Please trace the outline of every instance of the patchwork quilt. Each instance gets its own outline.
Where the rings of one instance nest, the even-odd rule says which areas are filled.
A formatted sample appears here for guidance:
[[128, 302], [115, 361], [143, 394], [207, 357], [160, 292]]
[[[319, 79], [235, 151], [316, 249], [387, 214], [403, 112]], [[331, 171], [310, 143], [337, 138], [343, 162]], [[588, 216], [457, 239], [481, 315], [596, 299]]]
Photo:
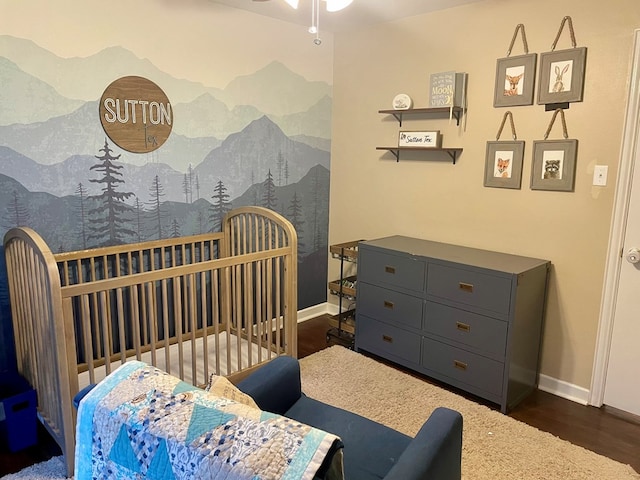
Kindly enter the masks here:
[[[78, 411], [75, 460], [76, 480], [95, 479], [220, 479], [224, 480], [313, 479], [334, 441], [339, 441], [338, 437], [279, 415], [261, 411], [232, 386], [209, 392], [195, 387], [143, 362], [133, 361], [124, 364], [101, 382], [82, 399]], [[342, 469], [331, 468], [333, 473]], [[342, 456], [336, 455], [338, 463]]]

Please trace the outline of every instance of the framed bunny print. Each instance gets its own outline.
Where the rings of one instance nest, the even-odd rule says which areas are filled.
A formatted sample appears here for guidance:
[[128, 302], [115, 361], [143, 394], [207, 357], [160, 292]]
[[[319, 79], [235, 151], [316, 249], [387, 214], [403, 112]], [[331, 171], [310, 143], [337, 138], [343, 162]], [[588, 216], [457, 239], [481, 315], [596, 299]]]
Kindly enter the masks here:
[[580, 47], [565, 50], [548, 52], [540, 54], [539, 84], [538, 95], [538, 104], [554, 104], [572, 102], [579, 102], [583, 100], [584, 83], [587, 47]]

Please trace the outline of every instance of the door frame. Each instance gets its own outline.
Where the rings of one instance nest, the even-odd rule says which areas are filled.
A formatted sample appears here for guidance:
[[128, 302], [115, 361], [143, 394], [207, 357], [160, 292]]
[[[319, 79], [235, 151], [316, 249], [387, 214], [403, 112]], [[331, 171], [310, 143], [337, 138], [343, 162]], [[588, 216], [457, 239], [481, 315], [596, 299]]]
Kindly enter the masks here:
[[[598, 407], [602, 406], [604, 397], [607, 368], [610, 353], [620, 272], [623, 260], [622, 251], [627, 221], [636, 153], [640, 153], [640, 30], [635, 30], [633, 46], [632, 67], [629, 83], [629, 90], [616, 188], [612, 221], [609, 240], [604, 283], [591, 384], [589, 404]], [[640, 184], [635, 186], [640, 190]]]

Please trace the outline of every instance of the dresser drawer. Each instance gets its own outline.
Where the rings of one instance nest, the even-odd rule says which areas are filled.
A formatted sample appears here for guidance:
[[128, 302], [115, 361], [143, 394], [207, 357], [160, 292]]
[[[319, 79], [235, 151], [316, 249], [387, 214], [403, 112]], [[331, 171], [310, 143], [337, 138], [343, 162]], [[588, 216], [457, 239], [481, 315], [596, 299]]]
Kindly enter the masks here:
[[502, 396], [504, 364], [500, 362], [453, 347], [427, 338], [423, 338], [422, 366], [437, 373], [482, 390], [497, 396]]
[[503, 358], [506, 352], [508, 322], [469, 312], [433, 302], [426, 302], [423, 330], [431, 334], [453, 340], [499, 358]]
[[505, 315], [509, 313], [511, 290], [511, 280], [507, 278], [470, 270], [432, 263], [428, 267], [427, 294], [450, 300], [454, 302], [477, 307]]
[[358, 285], [357, 293], [358, 297], [358, 311], [367, 316], [390, 323], [404, 325], [417, 329], [421, 329], [422, 319], [423, 299], [404, 294], [391, 290], [361, 282]]
[[384, 323], [358, 313], [357, 316], [357, 346], [371, 352], [383, 356], [390, 355], [404, 359], [417, 365], [420, 363], [420, 352], [421, 336]]
[[417, 259], [408, 255], [400, 256], [370, 250], [362, 247], [359, 252], [358, 275], [358, 280], [381, 286], [386, 286], [401, 290], [406, 290], [422, 294], [424, 293], [426, 264], [425, 260]]

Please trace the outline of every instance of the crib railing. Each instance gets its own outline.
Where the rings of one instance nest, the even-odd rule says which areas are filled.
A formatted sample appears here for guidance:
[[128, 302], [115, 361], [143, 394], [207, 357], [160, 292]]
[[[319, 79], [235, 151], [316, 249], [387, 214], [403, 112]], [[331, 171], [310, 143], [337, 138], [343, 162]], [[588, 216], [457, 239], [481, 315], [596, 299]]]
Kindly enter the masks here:
[[268, 360], [286, 351], [289, 343], [282, 306], [286, 301], [282, 291], [271, 287], [281, 282], [282, 271], [274, 266], [286, 262], [287, 249], [274, 249], [269, 251], [207, 261], [62, 287], [64, 318], [75, 323], [78, 351], [85, 352], [77, 372], [88, 371], [88, 383], [95, 383], [119, 364], [133, 358], [151, 363], [182, 379], [197, 385], [205, 384], [210, 373], [225, 375]]
[[[243, 295], [249, 285], [253, 285], [255, 291], [264, 292], [258, 305], [245, 305], [244, 311], [255, 311], [258, 318], [272, 319], [281, 319], [280, 324], [284, 326], [284, 338], [280, 338], [281, 330], [266, 322], [254, 322], [258, 329], [256, 333], [259, 337], [266, 337], [270, 343], [282, 345], [287, 354], [297, 358], [297, 265], [297, 234], [292, 224], [276, 212], [262, 207], [239, 207], [226, 216], [224, 222], [225, 244], [224, 256], [228, 257], [272, 250], [283, 249], [288, 253], [259, 265], [256, 271], [234, 272], [231, 296], [238, 308], [242, 302], [249, 303], [252, 297]], [[245, 289], [240, 288], [240, 277], [245, 281]], [[238, 312], [242, 309], [234, 308], [234, 312]]]
[[[54, 257], [47, 245], [35, 231], [27, 227], [11, 229], [5, 236], [5, 251], [18, 370], [37, 391], [38, 414], [45, 427], [64, 452], [73, 452], [75, 436], [75, 412], [72, 405], [72, 396], [78, 389], [73, 326], [64, 321], [60, 291], [60, 280]], [[67, 472], [73, 472], [73, 454], [65, 457]]]
[[222, 233], [102, 248], [54, 255], [39, 235], [29, 228], [13, 229], [5, 235], [5, 251], [19, 370], [38, 392], [38, 413], [43, 423], [60, 446], [65, 458], [68, 476], [73, 474], [73, 454], [75, 442], [75, 414], [71, 400], [80, 388], [79, 375], [84, 374], [83, 383], [93, 383], [129, 358], [142, 359], [194, 384], [205, 384], [210, 373], [226, 375], [236, 370], [247, 371], [280, 354], [297, 355], [297, 236], [292, 224], [275, 212], [259, 207], [244, 207], [230, 212], [225, 219]]
[[[99, 248], [90, 250], [60, 253], [55, 256], [60, 274], [63, 298], [71, 300], [70, 310], [73, 320], [79, 373], [88, 371], [91, 384], [96, 382], [95, 367], [103, 367], [109, 374], [112, 364], [119, 360], [121, 364], [128, 358], [141, 358], [144, 353], [150, 352], [154, 359], [157, 350], [182, 341], [182, 333], [199, 334], [192, 328], [187, 328], [171, 321], [180, 304], [175, 304], [175, 299], [187, 304], [180, 296], [179, 274], [175, 279], [166, 278], [166, 269], [198, 264], [218, 258], [223, 250], [224, 234], [219, 232], [209, 234]], [[74, 294], [73, 286], [90, 285], [83, 295]], [[163, 272], [160, 280], [148, 281], [145, 274]], [[113, 280], [117, 287], [99, 287], [99, 281]]]

